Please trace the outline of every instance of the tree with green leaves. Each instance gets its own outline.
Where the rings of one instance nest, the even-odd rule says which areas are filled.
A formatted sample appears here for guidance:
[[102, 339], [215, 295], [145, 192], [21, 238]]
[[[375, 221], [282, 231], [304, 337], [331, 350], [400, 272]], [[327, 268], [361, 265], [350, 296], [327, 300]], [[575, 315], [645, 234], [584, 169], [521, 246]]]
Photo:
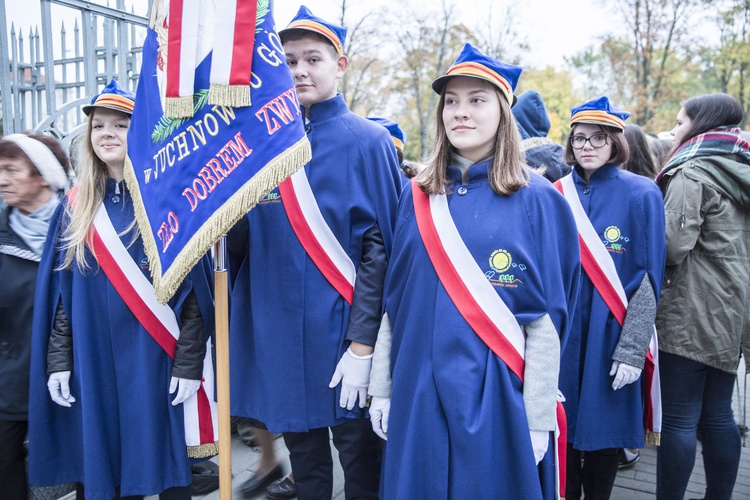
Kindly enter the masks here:
[[695, 85], [684, 86], [684, 82], [699, 82], [696, 60], [701, 48], [692, 32], [698, 11], [717, 4], [718, 0], [622, 0], [615, 3], [628, 32], [627, 36], [610, 35], [604, 38], [598, 47], [591, 48], [570, 59], [571, 64], [585, 76], [588, 81], [587, 98], [597, 94], [606, 94], [634, 114], [630, 120], [648, 130], [656, 130], [664, 126], [670, 114], [669, 120], [673, 121], [675, 107], [679, 110], [679, 102], [696, 90]]
[[432, 120], [438, 97], [431, 89], [431, 82], [446, 71], [467, 41], [474, 41], [470, 32], [464, 25], [456, 23], [454, 6], [446, 0], [442, 0], [439, 11], [414, 8], [410, 6], [402, 7], [406, 12], [399, 12], [400, 23], [393, 23], [397, 28], [393, 36], [397, 43], [400, 56], [397, 61], [396, 90], [400, 92], [410, 110], [408, 114], [416, 126], [406, 128], [416, 132], [408, 143], [406, 152], [408, 157], [426, 159], [430, 153], [430, 136]]

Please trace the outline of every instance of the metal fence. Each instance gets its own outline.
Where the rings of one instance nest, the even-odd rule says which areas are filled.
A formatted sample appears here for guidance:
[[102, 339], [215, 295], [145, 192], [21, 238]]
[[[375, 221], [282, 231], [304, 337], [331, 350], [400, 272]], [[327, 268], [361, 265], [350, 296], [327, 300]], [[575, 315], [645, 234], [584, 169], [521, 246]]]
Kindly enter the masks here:
[[[0, 105], [2, 109], [2, 133], [6, 134], [28, 130], [50, 133], [67, 146], [74, 136], [86, 127], [81, 107], [112, 78], [117, 78], [123, 87], [134, 91], [139, 77], [143, 41], [146, 35], [147, 18], [126, 12], [125, 0], [116, 0], [116, 8], [111, 8], [80, 0], [40, 0], [41, 12], [40, 26], [33, 27], [25, 37], [22, 28], [8, 23], [6, 17], [6, 1], [18, 2], [20, 0], [0, 0]], [[52, 4], [62, 7], [53, 9]]]

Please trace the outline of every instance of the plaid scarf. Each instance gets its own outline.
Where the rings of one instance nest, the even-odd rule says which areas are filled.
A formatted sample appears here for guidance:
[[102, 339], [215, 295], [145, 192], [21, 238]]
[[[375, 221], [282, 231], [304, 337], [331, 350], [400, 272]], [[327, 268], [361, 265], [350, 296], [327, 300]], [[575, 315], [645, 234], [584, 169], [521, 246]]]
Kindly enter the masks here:
[[721, 126], [696, 136], [683, 144], [675, 151], [661, 172], [657, 175], [656, 182], [660, 182], [665, 173], [696, 157], [733, 154], [743, 157], [746, 163], [750, 163], [750, 144], [744, 139], [739, 128], [730, 126]]

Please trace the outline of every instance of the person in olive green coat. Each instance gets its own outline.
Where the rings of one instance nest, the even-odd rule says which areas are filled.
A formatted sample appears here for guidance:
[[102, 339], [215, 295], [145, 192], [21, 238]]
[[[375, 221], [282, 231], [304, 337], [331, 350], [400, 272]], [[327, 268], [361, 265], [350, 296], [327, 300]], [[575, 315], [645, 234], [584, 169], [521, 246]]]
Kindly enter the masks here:
[[750, 327], [750, 147], [737, 126], [743, 116], [739, 101], [726, 94], [712, 94], [688, 99], [677, 116], [677, 126], [672, 131], [677, 149], [657, 179], [665, 198], [667, 265], [656, 322], [659, 339], [663, 410], [663, 424], [657, 466], [657, 499], [683, 498], [695, 459], [697, 430], [700, 429], [707, 486], [705, 498], [730, 500], [736, 478], [740, 454], [740, 437], [730, 404], [743, 341]]

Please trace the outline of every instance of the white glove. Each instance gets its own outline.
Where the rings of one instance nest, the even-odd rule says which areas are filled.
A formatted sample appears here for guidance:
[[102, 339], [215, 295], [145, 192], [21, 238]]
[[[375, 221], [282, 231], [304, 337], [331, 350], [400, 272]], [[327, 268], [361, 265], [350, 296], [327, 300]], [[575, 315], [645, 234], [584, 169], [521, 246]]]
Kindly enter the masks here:
[[71, 371], [61, 371], [50, 374], [47, 384], [51, 399], [57, 404], [64, 407], [71, 407], [72, 402], [75, 402], [75, 398], [70, 394], [69, 381], [71, 375]]
[[609, 375], [611, 376], [615, 376], [612, 386], [613, 390], [617, 390], [636, 381], [641, 376], [642, 369], [614, 360]]
[[185, 401], [195, 394], [200, 386], [201, 380], [196, 380], [176, 377], [172, 376], [170, 383], [169, 393], [172, 394], [177, 390], [177, 394], [171, 404], [175, 406]]
[[371, 424], [375, 433], [384, 440], [387, 440], [388, 423], [389, 419], [390, 403], [390, 398], [373, 396], [369, 408]]
[[535, 459], [536, 465], [542, 460], [548, 449], [550, 436], [548, 431], [535, 431], [531, 430], [530, 433], [531, 441]]
[[351, 352], [351, 348], [348, 348], [337, 365], [332, 378], [329, 384], [329, 388], [334, 388], [341, 382], [340, 406], [349, 410], [353, 409], [357, 398], [359, 398], [359, 407], [363, 408], [366, 403], [367, 390], [369, 385], [370, 371], [372, 359], [372, 354], [365, 356], [359, 356]]

